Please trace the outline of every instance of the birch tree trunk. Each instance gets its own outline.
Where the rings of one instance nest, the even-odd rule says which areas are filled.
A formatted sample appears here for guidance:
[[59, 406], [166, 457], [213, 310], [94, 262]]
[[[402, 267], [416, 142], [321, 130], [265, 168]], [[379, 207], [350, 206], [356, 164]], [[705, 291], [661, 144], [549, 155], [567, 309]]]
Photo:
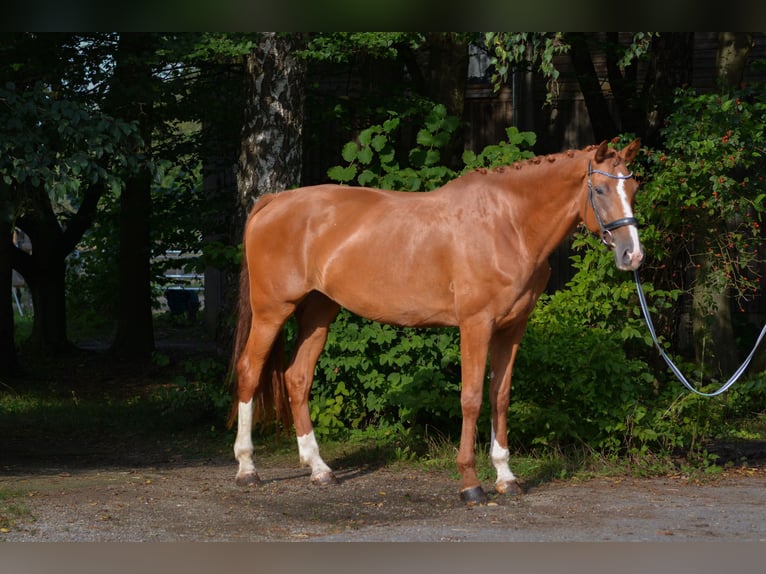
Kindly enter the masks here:
[[240, 232], [244, 219], [257, 198], [264, 194], [277, 192], [300, 185], [302, 165], [302, 134], [304, 111], [305, 63], [294, 54], [303, 43], [299, 34], [267, 32], [263, 34], [261, 40], [247, 59], [245, 73], [246, 77], [244, 122], [241, 139], [237, 179], [240, 222], [236, 229]]
[[[262, 34], [260, 41], [246, 59], [245, 68], [244, 110], [237, 166], [237, 196], [232, 220], [230, 241], [234, 246], [242, 242], [243, 227], [248, 213], [257, 199], [264, 194], [278, 192], [299, 186], [301, 182], [303, 151], [302, 135], [304, 116], [305, 64], [294, 52], [303, 46], [303, 38], [298, 34], [269, 32]], [[227, 273], [222, 283], [222, 301], [217, 340], [222, 347], [231, 348], [232, 327], [227, 318], [234, 316], [238, 297], [239, 275]]]

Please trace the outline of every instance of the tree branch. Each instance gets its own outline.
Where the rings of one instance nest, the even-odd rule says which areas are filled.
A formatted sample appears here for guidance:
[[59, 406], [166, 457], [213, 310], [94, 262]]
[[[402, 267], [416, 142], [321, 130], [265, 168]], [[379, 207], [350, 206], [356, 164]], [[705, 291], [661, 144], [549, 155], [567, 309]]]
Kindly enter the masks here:
[[71, 253], [82, 238], [84, 234], [91, 226], [97, 214], [98, 203], [103, 195], [105, 188], [103, 181], [99, 180], [98, 182], [88, 187], [84, 193], [82, 202], [77, 212], [69, 221], [62, 235], [62, 250], [65, 255]]

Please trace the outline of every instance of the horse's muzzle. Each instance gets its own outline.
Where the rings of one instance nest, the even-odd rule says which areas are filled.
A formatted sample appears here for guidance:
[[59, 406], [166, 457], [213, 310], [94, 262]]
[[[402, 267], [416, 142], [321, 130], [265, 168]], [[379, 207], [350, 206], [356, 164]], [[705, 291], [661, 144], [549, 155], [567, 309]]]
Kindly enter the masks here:
[[614, 247], [614, 255], [616, 264], [618, 269], [626, 271], [635, 271], [640, 267], [644, 259], [644, 251], [641, 243], [635, 244], [630, 241], [627, 245], [616, 243]]

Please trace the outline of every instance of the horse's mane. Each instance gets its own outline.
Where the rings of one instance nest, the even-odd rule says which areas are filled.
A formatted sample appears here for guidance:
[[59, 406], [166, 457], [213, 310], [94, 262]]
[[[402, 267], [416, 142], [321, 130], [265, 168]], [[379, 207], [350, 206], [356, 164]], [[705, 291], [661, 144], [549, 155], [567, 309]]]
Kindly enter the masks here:
[[562, 158], [573, 158], [579, 155], [589, 153], [595, 150], [599, 146], [595, 145], [590, 145], [578, 150], [570, 149], [562, 152], [551, 154], [539, 155], [529, 158], [517, 161], [511, 164], [492, 168], [481, 167], [467, 173], [490, 174], [502, 174], [512, 170], [521, 170], [531, 166], [535, 166], [547, 163], [552, 164]]

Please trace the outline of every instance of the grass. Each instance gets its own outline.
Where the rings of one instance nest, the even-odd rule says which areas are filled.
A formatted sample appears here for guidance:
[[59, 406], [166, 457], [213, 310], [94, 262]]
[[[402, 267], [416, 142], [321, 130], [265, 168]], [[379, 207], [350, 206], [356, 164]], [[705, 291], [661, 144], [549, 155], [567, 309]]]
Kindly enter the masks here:
[[29, 513], [27, 506], [24, 504], [23, 499], [26, 493], [16, 489], [0, 487], [0, 533], [7, 532], [20, 520], [28, 517]]

